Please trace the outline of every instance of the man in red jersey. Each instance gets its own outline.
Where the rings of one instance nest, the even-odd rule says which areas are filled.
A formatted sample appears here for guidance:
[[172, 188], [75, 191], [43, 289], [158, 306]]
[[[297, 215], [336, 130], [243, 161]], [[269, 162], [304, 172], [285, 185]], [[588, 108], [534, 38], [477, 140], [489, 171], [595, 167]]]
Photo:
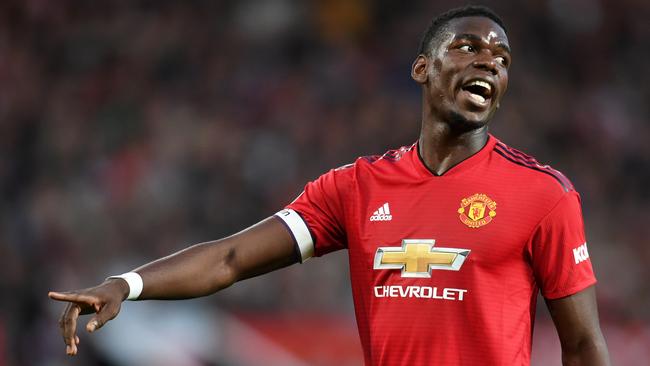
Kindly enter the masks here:
[[559, 333], [564, 365], [609, 365], [609, 356], [599, 325], [594, 288], [595, 281], [585, 239], [579, 197], [570, 182], [559, 172], [506, 145], [488, 133], [487, 123], [496, 111], [507, 86], [510, 49], [502, 20], [486, 7], [466, 7], [450, 11], [434, 19], [423, 38], [418, 56], [412, 66], [412, 78], [422, 86], [422, 129], [417, 143], [377, 156], [359, 158], [355, 163], [330, 171], [307, 185], [302, 195], [276, 215], [228, 238], [196, 245], [125, 274], [111, 277], [97, 287], [64, 293], [50, 292], [50, 298], [68, 302], [59, 324], [70, 356], [77, 353], [76, 321], [80, 314], [96, 313], [85, 327], [91, 333], [116, 316], [124, 299], [180, 299], [208, 295], [242, 280], [340, 249], [347, 249], [358, 326], [367, 365], [529, 365], [536, 295], [541, 290]]

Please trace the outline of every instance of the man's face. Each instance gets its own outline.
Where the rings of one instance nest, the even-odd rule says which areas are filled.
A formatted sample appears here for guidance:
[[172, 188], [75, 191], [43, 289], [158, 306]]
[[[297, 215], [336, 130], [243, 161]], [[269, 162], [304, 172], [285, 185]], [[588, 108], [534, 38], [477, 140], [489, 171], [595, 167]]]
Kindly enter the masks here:
[[[442, 31], [440, 44], [433, 49], [423, 62], [427, 64], [426, 69], [421, 72], [427, 76], [420, 80], [428, 93], [429, 104], [434, 115], [452, 123], [460, 123], [469, 128], [483, 127], [490, 119], [498, 107], [500, 100], [507, 89], [508, 77], [508, 69], [511, 59], [507, 36], [502, 28], [488, 17], [464, 17], [450, 20]], [[414, 79], [418, 62], [419, 58], [414, 65]]]

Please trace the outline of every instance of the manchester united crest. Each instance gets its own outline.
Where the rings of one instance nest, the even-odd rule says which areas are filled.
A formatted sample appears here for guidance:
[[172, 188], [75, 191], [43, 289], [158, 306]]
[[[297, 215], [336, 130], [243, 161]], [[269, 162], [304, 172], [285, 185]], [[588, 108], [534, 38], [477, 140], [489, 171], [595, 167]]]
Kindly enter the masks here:
[[477, 193], [461, 200], [461, 206], [458, 210], [460, 221], [464, 224], [471, 228], [478, 228], [488, 224], [496, 215], [496, 211], [497, 203], [485, 194]]

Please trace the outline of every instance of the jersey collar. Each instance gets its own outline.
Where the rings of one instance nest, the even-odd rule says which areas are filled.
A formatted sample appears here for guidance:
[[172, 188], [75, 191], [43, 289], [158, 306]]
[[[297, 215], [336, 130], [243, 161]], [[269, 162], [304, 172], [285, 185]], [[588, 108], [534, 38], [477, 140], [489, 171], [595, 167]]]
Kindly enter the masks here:
[[490, 152], [492, 151], [497, 141], [495, 137], [488, 133], [488, 139], [484, 147], [482, 148], [478, 152], [453, 166], [441, 175], [438, 175], [428, 169], [421, 157], [419, 153], [419, 141], [415, 143], [414, 147], [411, 151], [411, 160], [415, 169], [421, 177], [432, 177], [437, 178], [452, 177], [462, 173], [470, 169], [488, 157]]

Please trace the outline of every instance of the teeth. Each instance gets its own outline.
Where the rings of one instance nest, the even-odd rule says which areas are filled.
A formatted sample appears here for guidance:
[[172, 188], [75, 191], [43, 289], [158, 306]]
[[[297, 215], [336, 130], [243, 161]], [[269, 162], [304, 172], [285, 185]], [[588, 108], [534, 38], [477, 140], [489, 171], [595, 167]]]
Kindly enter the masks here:
[[485, 102], [485, 98], [480, 95], [472, 93], [469, 93], [470, 98], [471, 98], [477, 102], [483, 104]]
[[476, 81], [472, 81], [469, 85], [470, 86], [476, 85], [487, 89], [490, 93], [491, 91], [491, 85], [488, 83], [484, 81], [478, 80], [474, 80]]

